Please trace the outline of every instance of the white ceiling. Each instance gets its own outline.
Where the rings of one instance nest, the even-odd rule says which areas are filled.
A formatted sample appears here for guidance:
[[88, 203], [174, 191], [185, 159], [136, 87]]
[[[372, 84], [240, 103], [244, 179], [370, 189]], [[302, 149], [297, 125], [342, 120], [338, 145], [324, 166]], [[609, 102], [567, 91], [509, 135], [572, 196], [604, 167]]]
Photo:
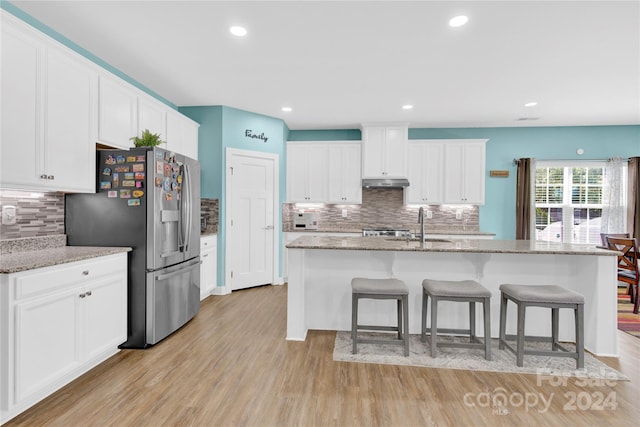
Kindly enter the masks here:
[[[283, 119], [290, 129], [326, 129], [357, 128], [362, 122], [408, 122], [411, 127], [532, 126], [640, 124], [640, 1], [279, 1], [10, 1], [11, 3], [178, 106], [224, 105]], [[469, 15], [468, 25], [458, 28], [448, 27], [449, 18], [459, 14]], [[230, 25], [244, 25], [250, 33], [242, 40], [228, 33]], [[537, 107], [523, 107], [528, 101], [538, 101]], [[414, 104], [414, 110], [401, 110], [403, 104]], [[292, 113], [281, 112], [283, 106], [293, 107]]]

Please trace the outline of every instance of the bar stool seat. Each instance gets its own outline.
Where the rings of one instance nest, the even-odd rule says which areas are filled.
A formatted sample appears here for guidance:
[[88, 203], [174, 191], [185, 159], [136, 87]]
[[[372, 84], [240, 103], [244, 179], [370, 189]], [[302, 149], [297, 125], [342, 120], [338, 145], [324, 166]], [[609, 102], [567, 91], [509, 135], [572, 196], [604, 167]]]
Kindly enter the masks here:
[[[584, 297], [580, 294], [556, 285], [543, 285], [539, 286], [504, 284], [500, 286], [501, 293], [500, 326], [499, 349], [506, 348], [516, 355], [517, 366], [523, 366], [524, 354], [560, 357], [568, 357], [576, 359], [576, 366], [578, 370], [584, 367]], [[551, 351], [526, 349], [524, 345], [527, 338], [534, 338], [525, 336], [525, 322], [526, 308], [531, 306], [551, 308], [552, 322]], [[576, 348], [575, 352], [570, 351], [558, 343], [559, 313], [560, 308], [574, 309]], [[516, 346], [515, 350], [506, 340], [506, 321], [508, 300], [514, 302], [517, 307], [517, 321]]]
[[[353, 344], [352, 354], [357, 354], [357, 343], [376, 343], [399, 344], [404, 346], [404, 356], [409, 356], [408, 309], [408, 300], [409, 290], [407, 286], [404, 282], [397, 279], [385, 279], [353, 278], [351, 282], [352, 292], [352, 319], [351, 336]], [[397, 301], [397, 326], [362, 325], [358, 324], [358, 303], [361, 298], [378, 299], [388, 299]], [[397, 331], [397, 339], [369, 338], [360, 338], [356, 335], [358, 330], [391, 331]]]
[[[423, 290], [422, 305], [422, 317], [421, 340], [426, 343], [427, 331], [430, 335], [431, 356], [435, 358], [437, 354], [437, 347], [478, 348], [484, 348], [486, 360], [491, 360], [490, 302], [491, 292], [479, 283], [473, 280], [455, 281], [448, 281], [424, 279], [422, 283]], [[450, 329], [437, 327], [437, 307], [440, 300], [469, 303], [469, 329]], [[484, 316], [484, 342], [479, 340], [475, 334], [475, 303], [482, 303]], [[470, 343], [450, 343], [438, 342], [437, 337], [438, 333], [446, 333], [469, 334]], [[431, 328], [427, 327], [428, 298], [431, 298]]]

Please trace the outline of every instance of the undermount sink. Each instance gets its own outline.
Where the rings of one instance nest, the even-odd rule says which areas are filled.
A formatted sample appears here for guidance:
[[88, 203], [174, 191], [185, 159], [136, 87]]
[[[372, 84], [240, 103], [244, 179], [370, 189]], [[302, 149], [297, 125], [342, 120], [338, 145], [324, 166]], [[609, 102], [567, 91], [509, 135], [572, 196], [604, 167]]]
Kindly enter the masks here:
[[[405, 237], [389, 237], [391, 238], [386, 238], [386, 240], [393, 241], [402, 241], [417, 242], [421, 241], [419, 237], [413, 237], [409, 238]], [[452, 241], [447, 239], [437, 238], [426, 238], [425, 237], [424, 242], [437, 242], [452, 243]]]

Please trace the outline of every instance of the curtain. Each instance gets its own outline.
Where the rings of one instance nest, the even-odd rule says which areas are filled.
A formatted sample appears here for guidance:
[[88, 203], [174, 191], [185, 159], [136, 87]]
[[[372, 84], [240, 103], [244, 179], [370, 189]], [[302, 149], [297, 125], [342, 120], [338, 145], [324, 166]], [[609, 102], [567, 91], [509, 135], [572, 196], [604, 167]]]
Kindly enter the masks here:
[[613, 158], [608, 161], [604, 171], [602, 202], [603, 206], [602, 212], [600, 232], [605, 234], [616, 233], [623, 233], [627, 232], [627, 223], [626, 219], [627, 209], [624, 169], [626, 168], [626, 162], [619, 158]]
[[627, 220], [627, 231], [640, 242], [640, 195], [638, 194], [640, 191], [640, 157], [634, 157], [629, 159], [628, 168], [628, 197]]
[[522, 158], [517, 161], [516, 204], [516, 239], [521, 240], [535, 240], [535, 167], [535, 160], [531, 158]]

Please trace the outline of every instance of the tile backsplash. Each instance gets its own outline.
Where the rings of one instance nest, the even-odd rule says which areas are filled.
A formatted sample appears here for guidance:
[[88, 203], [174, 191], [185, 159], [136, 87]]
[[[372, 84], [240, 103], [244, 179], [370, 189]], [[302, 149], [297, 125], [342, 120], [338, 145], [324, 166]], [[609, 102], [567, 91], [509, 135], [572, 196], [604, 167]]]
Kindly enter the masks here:
[[16, 207], [16, 223], [11, 225], [0, 224], [0, 240], [10, 239], [64, 234], [64, 194], [57, 192], [42, 193], [34, 192], [17, 191], [0, 189], [0, 205], [4, 206], [8, 205]]
[[206, 218], [206, 229], [201, 233], [207, 234], [218, 233], [219, 219], [218, 213], [219, 209], [219, 203], [218, 199], [201, 199], [201, 215]]
[[[369, 227], [392, 228], [407, 228], [413, 231], [417, 231], [419, 226], [417, 221], [419, 206], [410, 206], [404, 205], [403, 190], [397, 188], [385, 189], [363, 189], [361, 205], [338, 205], [324, 204], [314, 205], [292, 204], [283, 204], [283, 231], [294, 231], [293, 224], [294, 214], [301, 212], [319, 212], [318, 230], [332, 231], [330, 230], [358, 231], [362, 228]], [[479, 231], [479, 225], [478, 206], [466, 205], [457, 206], [453, 205], [434, 205], [425, 207], [425, 230], [446, 230]], [[433, 218], [426, 218], [426, 211], [432, 211]], [[456, 219], [457, 210], [461, 211], [462, 219]], [[346, 209], [347, 217], [341, 215]]]

